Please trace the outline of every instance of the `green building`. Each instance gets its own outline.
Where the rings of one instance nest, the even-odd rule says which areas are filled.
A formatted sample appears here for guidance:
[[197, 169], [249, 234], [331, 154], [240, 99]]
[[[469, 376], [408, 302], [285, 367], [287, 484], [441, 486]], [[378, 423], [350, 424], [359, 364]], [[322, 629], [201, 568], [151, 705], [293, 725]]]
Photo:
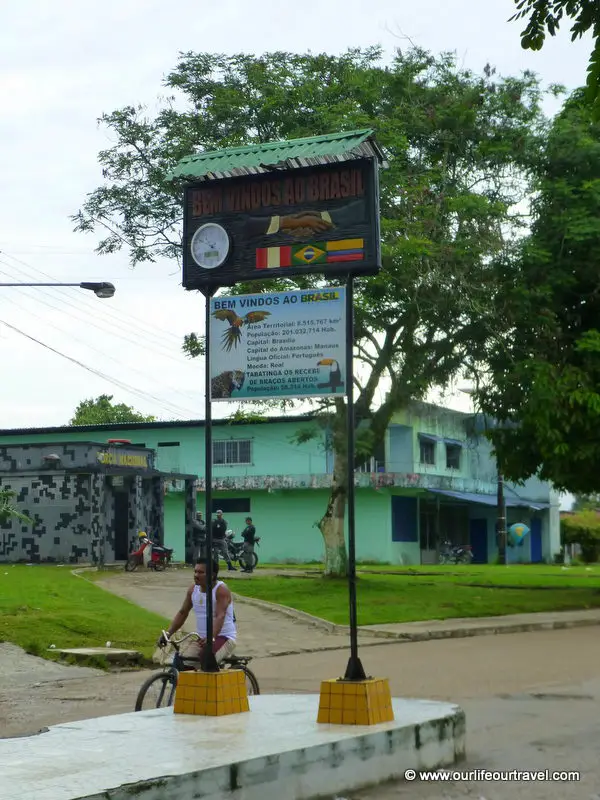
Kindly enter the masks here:
[[[392, 420], [380, 450], [355, 473], [357, 549], [357, 559], [402, 564], [436, 563], [441, 541], [472, 545], [475, 562], [493, 561], [498, 553], [495, 532], [497, 471], [481, 417], [418, 402]], [[236, 534], [242, 530], [246, 516], [252, 516], [261, 540], [258, 552], [262, 562], [323, 560], [323, 541], [317, 525], [326, 508], [333, 466], [327, 431], [309, 417], [287, 416], [254, 423], [213, 421], [213, 510], [220, 509]], [[154, 466], [164, 494], [164, 544], [173, 548], [176, 560], [186, 559], [186, 526], [188, 531], [187, 554], [189, 558], [189, 522], [195, 506], [204, 510], [204, 423], [200, 420], [109, 425], [0, 430], [0, 450], [16, 445], [91, 442], [106, 446], [109, 440], [120, 439], [155, 452]], [[522, 521], [531, 529], [521, 546], [508, 548], [510, 561], [549, 561], [560, 548], [558, 493], [548, 484], [532, 478], [522, 486], [505, 485], [508, 525]], [[310, 430], [316, 435], [298, 445], [297, 433]], [[3, 553], [3, 530], [0, 525], [0, 560], [7, 560]], [[0, 459], [0, 485], [7, 484]], [[44, 536], [44, 530], [30, 531], [31, 536]], [[27, 500], [18, 505], [27, 511]]]

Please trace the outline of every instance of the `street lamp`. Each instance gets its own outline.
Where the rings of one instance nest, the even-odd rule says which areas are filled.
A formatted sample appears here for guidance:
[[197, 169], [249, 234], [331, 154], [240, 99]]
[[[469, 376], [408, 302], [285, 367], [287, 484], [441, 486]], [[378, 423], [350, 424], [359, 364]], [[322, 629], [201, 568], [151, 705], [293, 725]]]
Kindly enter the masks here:
[[0, 283], [0, 287], [76, 287], [88, 290], [93, 291], [97, 297], [103, 299], [112, 297], [115, 293], [115, 288], [112, 283], [104, 282], [82, 282], [80, 283]]

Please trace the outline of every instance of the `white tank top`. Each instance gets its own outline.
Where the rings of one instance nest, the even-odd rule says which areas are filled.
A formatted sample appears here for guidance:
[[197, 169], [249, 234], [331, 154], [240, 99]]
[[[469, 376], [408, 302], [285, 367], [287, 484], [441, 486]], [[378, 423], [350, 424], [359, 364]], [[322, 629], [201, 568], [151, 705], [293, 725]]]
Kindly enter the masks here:
[[[195, 585], [192, 594], [192, 601], [193, 607], [196, 617], [196, 631], [200, 637], [206, 638], [206, 594], [202, 591], [200, 586]], [[234, 612], [233, 601], [231, 601], [227, 608], [223, 625], [219, 635], [236, 641], [236, 626], [234, 618]], [[212, 591], [213, 617], [216, 609], [216, 593], [219, 586], [223, 585], [223, 581], [217, 581]]]

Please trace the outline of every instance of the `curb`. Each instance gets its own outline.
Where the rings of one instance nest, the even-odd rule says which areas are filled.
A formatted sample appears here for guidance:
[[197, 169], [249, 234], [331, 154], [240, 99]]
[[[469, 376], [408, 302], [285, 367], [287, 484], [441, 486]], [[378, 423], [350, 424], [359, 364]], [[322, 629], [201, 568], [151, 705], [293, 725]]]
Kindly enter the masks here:
[[[560, 630], [574, 628], [600, 626], [600, 617], [583, 618], [579, 619], [562, 619], [513, 623], [484, 625], [477, 627], [461, 627], [397, 633], [373, 629], [358, 629], [358, 637], [379, 638], [387, 641], [379, 643], [369, 643], [373, 646], [386, 643], [418, 642], [445, 639], [468, 638], [477, 636], [496, 635], [551, 630]], [[308, 624], [333, 634], [349, 634], [349, 626], [339, 625], [292, 608], [232, 593], [235, 601], [285, 616], [300, 623]], [[290, 653], [276, 653], [276, 656], [294, 654]], [[304, 650], [300, 652], [314, 652], [311, 650]], [[335, 647], [326, 649], [339, 649]]]

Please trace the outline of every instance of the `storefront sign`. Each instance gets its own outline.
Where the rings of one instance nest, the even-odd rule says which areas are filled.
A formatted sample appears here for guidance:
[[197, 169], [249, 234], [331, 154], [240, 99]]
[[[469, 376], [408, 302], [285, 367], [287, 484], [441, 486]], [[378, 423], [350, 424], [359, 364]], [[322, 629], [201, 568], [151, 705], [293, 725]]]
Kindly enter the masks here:
[[212, 298], [211, 303], [211, 400], [250, 400], [262, 398], [344, 396], [348, 392], [345, 371], [345, 288], [335, 288]]
[[148, 455], [118, 450], [109, 450], [107, 451], [99, 451], [97, 454], [97, 461], [101, 464], [107, 466], [114, 466], [143, 469], [147, 469], [151, 468], [148, 462]]
[[377, 174], [376, 165], [368, 159], [343, 164], [293, 170], [187, 186], [185, 193], [183, 286], [187, 289], [227, 286], [240, 282], [294, 276], [310, 272], [322, 274], [375, 274], [380, 268]]

